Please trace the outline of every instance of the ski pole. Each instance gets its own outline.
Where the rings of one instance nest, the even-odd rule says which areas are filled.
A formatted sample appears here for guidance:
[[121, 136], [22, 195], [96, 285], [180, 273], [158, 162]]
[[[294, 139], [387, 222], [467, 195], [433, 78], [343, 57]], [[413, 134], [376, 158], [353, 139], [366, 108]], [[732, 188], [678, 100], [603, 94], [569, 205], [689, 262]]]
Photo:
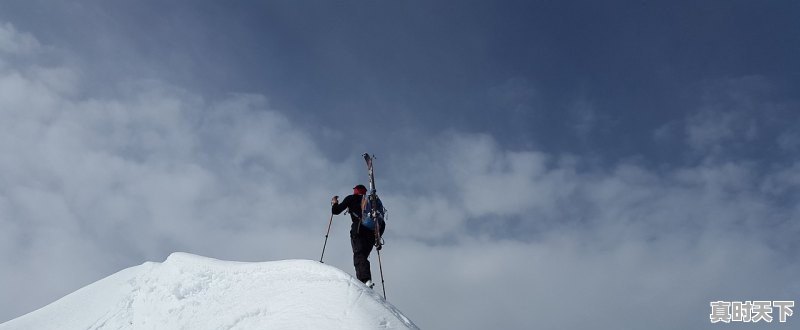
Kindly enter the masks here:
[[379, 248], [377, 251], [378, 256], [380, 273], [381, 277], [381, 281], [383, 292], [384, 300], [386, 300], [386, 295], [384, 277], [382, 267], [380, 250]]
[[381, 277], [381, 281], [384, 299], [386, 299], [385, 283], [384, 278], [382, 267], [381, 256], [380, 252], [382, 248], [381, 236], [380, 231], [381, 228], [379, 219], [377, 220], [375, 229], [376, 243], [375, 241], [376, 251], [378, 256], [380, 273]]
[[328, 238], [332, 222], [333, 216], [333, 214], [331, 214], [327, 231], [326, 232], [325, 238], [325, 242], [323, 246], [322, 252], [320, 260], [320, 263], [325, 263], [322, 261], [327, 243]]

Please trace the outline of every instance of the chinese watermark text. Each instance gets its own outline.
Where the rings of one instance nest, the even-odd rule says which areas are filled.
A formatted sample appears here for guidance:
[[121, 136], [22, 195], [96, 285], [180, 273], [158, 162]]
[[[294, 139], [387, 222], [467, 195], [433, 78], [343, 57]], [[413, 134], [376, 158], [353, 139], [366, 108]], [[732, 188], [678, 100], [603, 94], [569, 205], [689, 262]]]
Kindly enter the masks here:
[[774, 319], [773, 313], [777, 313], [777, 322], [786, 322], [788, 317], [793, 316], [794, 301], [747, 301], [743, 302], [739, 301], [716, 301], [710, 303], [711, 310], [710, 319], [711, 323], [715, 323], [722, 322], [726, 323], [735, 322], [753, 322], [751, 323], [764, 322], [771, 323]]

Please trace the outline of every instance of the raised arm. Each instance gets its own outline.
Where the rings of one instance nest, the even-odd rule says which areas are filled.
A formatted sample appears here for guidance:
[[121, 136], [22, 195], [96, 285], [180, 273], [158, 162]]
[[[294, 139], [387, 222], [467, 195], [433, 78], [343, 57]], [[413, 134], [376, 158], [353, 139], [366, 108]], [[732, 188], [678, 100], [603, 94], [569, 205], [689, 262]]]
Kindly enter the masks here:
[[353, 196], [347, 196], [340, 204], [338, 201], [338, 195], [337, 197], [336, 195], [332, 201], [332, 214], [333, 214], [337, 215], [342, 213], [343, 211], [347, 209], [348, 203], [351, 200], [349, 199]]

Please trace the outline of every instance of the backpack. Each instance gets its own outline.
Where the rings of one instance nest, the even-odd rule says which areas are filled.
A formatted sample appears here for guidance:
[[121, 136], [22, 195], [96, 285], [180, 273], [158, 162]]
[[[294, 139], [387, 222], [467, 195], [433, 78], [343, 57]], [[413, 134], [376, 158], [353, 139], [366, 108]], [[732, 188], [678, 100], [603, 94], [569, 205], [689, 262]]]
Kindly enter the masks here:
[[372, 206], [372, 202], [369, 197], [369, 195], [363, 195], [362, 200], [362, 210], [361, 225], [371, 230], [375, 230], [377, 220], [380, 224], [381, 228], [381, 232], [383, 232], [385, 225], [385, 219], [386, 209], [384, 208], [380, 198], [376, 197], [376, 216], [374, 219], [371, 214]]

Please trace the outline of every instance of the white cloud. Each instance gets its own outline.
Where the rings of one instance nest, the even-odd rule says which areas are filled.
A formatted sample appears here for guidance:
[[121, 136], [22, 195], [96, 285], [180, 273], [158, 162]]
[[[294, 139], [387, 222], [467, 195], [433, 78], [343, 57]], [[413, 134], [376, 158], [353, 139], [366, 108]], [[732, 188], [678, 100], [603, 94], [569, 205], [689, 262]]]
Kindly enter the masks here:
[[[682, 123], [685, 142], [697, 155], [701, 155], [707, 159], [726, 159], [733, 155], [747, 153], [771, 157], [782, 157], [775, 153], [775, 143], [784, 150], [791, 149], [793, 144], [792, 134], [795, 124], [793, 120], [788, 120], [796, 111], [797, 106], [795, 101], [780, 94], [780, 89], [773, 86], [766, 78], [759, 76], [745, 76], [743, 77], [716, 80], [708, 83], [699, 90], [702, 95], [701, 105], [694, 114], [689, 115]], [[677, 131], [678, 123], [674, 122], [663, 126], [655, 132], [655, 138], [665, 140]]]
[[25, 55], [34, 53], [40, 50], [41, 46], [37, 39], [28, 33], [19, 33], [12, 24], [8, 23], [0, 24], [0, 53], [4, 53], [18, 55]]
[[[150, 80], [131, 83], [131, 92], [116, 99], [79, 98], [81, 86], [79, 69], [62, 66], [42, 67], [31, 65], [5, 69], [0, 74], [0, 215], [4, 257], [0, 276], [4, 283], [14, 283], [15, 300], [0, 301], [5, 318], [28, 311], [105, 274], [144, 260], [158, 260], [171, 250], [204, 250], [220, 244], [219, 257], [239, 255], [236, 251], [256, 251], [262, 241], [229, 239], [248, 230], [265, 237], [284, 229], [299, 230], [326, 216], [326, 208], [309, 208], [307, 204], [325, 204], [330, 193], [353, 182], [353, 172], [322, 158], [308, 135], [297, 130], [282, 114], [270, 109], [262, 96], [232, 95], [221, 101], [206, 101], [194, 94]], [[275, 249], [246, 254], [263, 258], [290, 258], [298, 256], [288, 250]], [[54, 282], [49, 265], [64, 265]], [[29, 295], [19, 291], [35, 287], [39, 290]], [[341, 174], [341, 178], [324, 179], [333, 173]], [[39, 287], [37, 281], [50, 283]]]
[[688, 145], [698, 151], [703, 152], [718, 153], [725, 149], [727, 144], [738, 143], [752, 141], [757, 137], [758, 133], [757, 125], [746, 117], [745, 113], [738, 111], [732, 111], [705, 109], [688, 119], [686, 126], [686, 137]]
[[[682, 328], [702, 328], [707, 320], [691, 316], [704, 313], [709, 301], [720, 299], [748, 299], [752, 296], [790, 297], [800, 291], [800, 283], [792, 276], [797, 272], [795, 236], [800, 232], [800, 213], [794, 202], [785, 204], [774, 198], [777, 194], [796, 191], [791, 180], [797, 176], [797, 165], [786, 167], [775, 173], [762, 173], [749, 162], [713, 162], [668, 170], [653, 170], [636, 163], [622, 163], [609, 170], [588, 166], [579, 158], [505, 150], [489, 136], [453, 133], [436, 140], [442, 141], [417, 152], [439, 156], [427, 165], [434, 176], [408, 176], [410, 186], [424, 187], [413, 200], [391, 195], [386, 201], [396, 209], [389, 227], [402, 233], [403, 241], [392, 240], [383, 257], [393, 278], [394, 301], [426, 328], [483, 328], [494, 326], [513, 328], [533, 322], [545, 328]], [[475, 231], [475, 221], [489, 222], [480, 231], [504, 228], [510, 237]], [[419, 303], [420, 294], [405, 295], [409, 292], [423, 292], [428, 303]], [[621, 305], [628, 311], [623, 320], [617, 318]], [[770, 281], [757, 280], [769, 269]], [[461, 316], [457, 319], [440, 317], [444, 314]], [[426, 159], [424, 155], [413, 155], [412, 160]], [[474, 311], [490, 311], [494, 318]], [[518, 222], [504, 220], [517, 217]]]
[[[413, 269], [399, 269], [401, 279], [416, 278], [415, 272], [424, 272], [422, 281], [441, 294], [426, 294], [427, 304], [420, 304], [416, 297], [399, 296], [409, 316], [422, 315], [419, 326], [437, 328], [484, 328], [494, 326], [509, 328], [535, 323], [544, 328], [676, 328], [702, 328], [706, 320], [690, 316], [702, 313], [711, 299], [745, 299], [759, 295], [789, 297], [798, 292], [800, 283], [793, 276], [798, 270], [793, 253], [800, 215], [792, 202], [787, 205], [775, 201], [758, 187], [765, 183], [778, 184], [772, 174], [762, 175], [747, 162], [708, 164], [662, 172], [653, 171], [636, 164], [621, 164], [612, 170], [579, 170], [575, 163], [553, 161], [554, 157], [532, 152], [505, 151], [486, 135], [456, 135], [444, 144], [449, 153], [442, 159], [453, 172], [443, 180], [455, 183], [464, 198], [447, 200], [453, 205], [437, 205], [438, 210], [467, 210], [453, 230], [464, 233], [471, 224], [464, 219], [484, 218], [494, 223], [481, 229], [511, 226], [515, 239], [480, 234], [460, 235], [454, 244], [443, 234], [436, 246], [405, 243], [392, 247], [403, 261], [392, 261], [391, 270], [414, 264]], [[418, 281], [399, 282], [399, 291], [420, 290]], [[426, 217], [432, 232], [438, 232], [439, 216], [412, 215]], [[495, 318], [471, 311], [480, 310], [502, 315]], [[520, 224], [501, 220], [509, 216], [520, 217]], [[770, 282], [757, 281], [769, 269]], [[463, 316], [457, 319], [436, 317], [441, 314]], [[429, 207], [424, 204], [405, 204], [412, 208]], [[621, 305], [629, 312], [623, 316], [618, 314]], [[781, 185], [786, 189], [792, 185], [786, 181]], [[787, 173], [795, 173], [796, 169], [786, 168]], [[404, 216], [394, 221], [409, 221]]]
[[[391, 214], [383, 258], [388, 298], [423, 328], [522, 328], [534, 323], [543, 328], [667, 328], [698, 328], [706, 325], [707, 303], [713, 299], [789, 298], [781, 295], [800, 291], [795, 251], [800, 211], [793, 202], [779, 203], [774, 196], [795, 193], [798, 165], [779, 167], [771, 174], [761, 174], [746, 162], [711, 163], [665, 171], [625, 162], [608, 169], [587, 166], [580, 157], [504, 149], [492, 136], [451, 132], [434, 138], [421, 136], [419, 148], [391, 159], [410, 159], [406, 167], [377, 162], [382, 196]], [[210, 100], [189, 91], [155, 81], [130, 81], [129, 93], [113, 98], [98, 98], [82, 86], [81, 69], [65, 65], [45, 67], [33, 65], [0, 69], [0, 284], [0, 320], [18, 316], [118, 269], [148, 260], [159, 260], [178, 250], [234, 260], [317, 259], [328, 219], [330, 195], [345, 195], [354, 182], [363, 181], [363, 163], [356, 154], [339, 163], [323, 157], [318, 143], [258, 95], [236, 95]], [[326, 252], [326, 262], [352, 272], [347, 233], [349, 218], [336, 216]], [[703, 149], [730, 138], [729, 128], [712, 126], [713, 134], [694, 137]], [[620, 305], [630, 311], [627, 319], [619, 321]], [[691, 122], [703, 127], [714, 116]], [[762, 279], [765, 270], [771, 273], [769, 282]]]

